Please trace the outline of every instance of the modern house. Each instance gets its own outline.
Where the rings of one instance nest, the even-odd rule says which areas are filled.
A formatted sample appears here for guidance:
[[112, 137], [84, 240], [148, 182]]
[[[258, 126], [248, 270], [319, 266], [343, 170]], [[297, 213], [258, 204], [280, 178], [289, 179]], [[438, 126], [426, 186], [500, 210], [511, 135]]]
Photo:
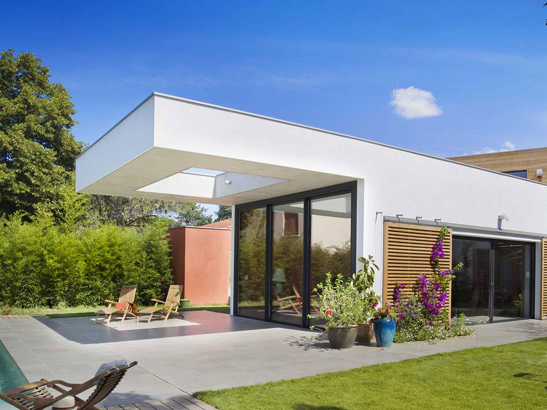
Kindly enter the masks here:
[[547, 148], [539, 148], [535, 149], [519, 150], [465, 156], [451, 158], [452, 160], [465, 163], [483, 168], [492, 170], [540, 182], [547, 183], [547, 175], [543, 175], [547, 170]]
[[430, 273], [429, 254], [442, 227], [449, 227], [442, 267], [448, 268], [461, 261], [465, 265], [452, 285], [450, 301], [452, 313], [462, 312], [478, 321], [525, 317], [542, 318], [547, 316], [547, 298], [545, 276], [547, 265], [547, 185], [509, 175], [329, 131], [176, 97], [154, 93], [140, 104], [87, 150], [77, 161], [77, 191], [87, 193], [232, 205], [232, 314], [302, 326], [314, 325], [313, 289], [328, 271], [348, 275], [359, 268], [357, 258], [363, 255], [373, 255], [380, 267], [374, 289], [388, 301], [397, 282], [414, 283], [419, 275]]

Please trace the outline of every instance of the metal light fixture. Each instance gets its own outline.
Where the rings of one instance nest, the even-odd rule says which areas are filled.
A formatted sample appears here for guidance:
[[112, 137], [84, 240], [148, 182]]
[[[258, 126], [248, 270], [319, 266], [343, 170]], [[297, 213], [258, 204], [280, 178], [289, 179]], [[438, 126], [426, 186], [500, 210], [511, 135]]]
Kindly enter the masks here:
[[232, 181], [230, 180], [225, 180], [225, 185], [231, 185], [232, 183]]
[[441, 220], [441, 218], [436, 218], [438, 219], [434, 219], [435, 222], [438, 226], [440, 224]]
[[403, 214], [396, 214], [396, 218], [399, 220], [401, 220], [403, 216]]
[[421, 216], [416, 216], [416, 218], [414, 219], [416, 219], [419, 224], [422, 218]]
[[538, 168], [536, 171], [536, 174], [538, 178], [541, 178], [543, 174], [543, 170], [542, 168]]
[[504, 214], [499, 214], [498, 217], [498, 229], [501, 230], [502, 230], [502, 221], [506, 221], [509, 222], [509, 218]]

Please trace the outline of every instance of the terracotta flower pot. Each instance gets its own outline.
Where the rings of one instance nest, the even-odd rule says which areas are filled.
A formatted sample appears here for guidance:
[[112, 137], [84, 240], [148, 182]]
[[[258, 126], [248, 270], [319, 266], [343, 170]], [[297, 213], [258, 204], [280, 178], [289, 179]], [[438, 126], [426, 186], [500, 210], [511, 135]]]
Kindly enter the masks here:
[[375, 343], [376, 341], [374, 330], [374, 326], [373, 323], [369, 322], [359, 323], [358, 326], [357, 341], [360, 343], [367, 343], [365, 344]]
[[332, 348], [339, 349], [351, 348], [354, 344], [357, 336], [357, 325], [352, 326], [342, 327], [330, 327], [328, 331], [327, 330], [328, 339]]

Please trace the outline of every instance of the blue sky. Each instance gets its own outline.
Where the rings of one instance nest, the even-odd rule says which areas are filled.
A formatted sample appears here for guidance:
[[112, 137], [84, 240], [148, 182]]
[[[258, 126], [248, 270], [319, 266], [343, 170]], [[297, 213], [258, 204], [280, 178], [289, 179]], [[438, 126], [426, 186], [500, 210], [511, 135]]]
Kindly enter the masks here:
[[421, 1], [197, 1], [6, 2], [0, 16], [0, 48], [36, 53], [51, 69], [53, 80], [66, 85], [78, 110], [75, 137], [90, 144], [154, 90], [328, 129], [441, 156], [455, 156], [489, 149], [524, 149], [547, 145], [547, 64], [545, 20], [547, 13], [541, 0]]

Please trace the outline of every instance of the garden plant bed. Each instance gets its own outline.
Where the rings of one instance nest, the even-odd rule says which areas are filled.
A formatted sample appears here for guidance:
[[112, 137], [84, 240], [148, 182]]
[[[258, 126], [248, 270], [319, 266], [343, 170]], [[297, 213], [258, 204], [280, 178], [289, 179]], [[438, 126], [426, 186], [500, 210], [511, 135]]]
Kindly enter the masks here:
[[357, 369], [253, 386], [195, 393], [196, 397], [222, 410], [237, 409], [307, 409], [326, 408], [330, 409], [387, 408], [467, 409], [472, 408], [544, 408], [547, 401], [547, 337], [530, 341], [486, 348], [479, 348], [435, 355], [392, 363], [364, 367]]

